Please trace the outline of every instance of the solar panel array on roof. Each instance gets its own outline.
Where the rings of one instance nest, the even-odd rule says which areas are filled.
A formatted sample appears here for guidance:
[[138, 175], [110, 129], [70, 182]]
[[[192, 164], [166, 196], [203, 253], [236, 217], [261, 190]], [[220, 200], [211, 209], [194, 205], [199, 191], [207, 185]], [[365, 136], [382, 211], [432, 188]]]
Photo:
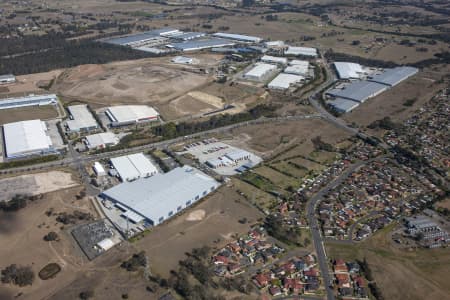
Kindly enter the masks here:
[[342, 89], [334, 89], [327, 91], [327, 94], [338, 98], [342, 98], [359, 102], [364, 102], [369, 98], [374, 97], [386, 90], [388, 86], [374, 82], [364, 81], [356, 81], [351, 83]]
[[370, 81], [390, 86], [394, 86], [414, 75], [420, 71], [416, 68], [407, 66], [402, 66], [404, 67], [398, 67], [390, 69], [386, 69], [380, 74], [375, 75], [368, 79]]
[[103, 192], [103, 196], [111, 200], [119, 203], [124, 207], [145, 218], [154, 225], [157, 225], [194, 203], [216, 189], [220, 185], [215, 180], [198, 170], [189, 166], [184, 166], [172, 170], [164, 174], [157, 174], [149, 178], [141, 178], [135, 181], [123, 183]]

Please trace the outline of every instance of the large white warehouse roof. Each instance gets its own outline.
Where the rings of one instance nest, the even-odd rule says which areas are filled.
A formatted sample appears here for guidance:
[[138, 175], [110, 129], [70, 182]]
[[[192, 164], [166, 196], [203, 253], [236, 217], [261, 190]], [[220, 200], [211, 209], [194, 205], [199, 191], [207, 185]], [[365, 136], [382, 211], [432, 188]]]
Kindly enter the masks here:
[[148, 106], [144, 105], [123, 105], [121, 106], [116, 106], [108, 107], [106, 112], [108, 116], [111, 120], [113, 124], [118, 124], [116, 125], [125, 124], [129, 124], [136, 123], [142, 121], [155, 120], [159, 116], [158, 112], [152, 108]]
[[218, 33], [212, 34], [217, 37], [230, 39], [242, 41], [247, 42], [259, 43], [260, 42], [263, 40], [262, 38], [253, 36], [237, 34], [225, 33]]
[[145, 157], [143, 153], [139, 153], [135, 154], [113, 158], [110, 159], [112, 164], [119, 174], [123, 182], [124, 181], [132, 181], [142, 177], [148, 177], [153, 175], [158, 172], [157, 168], [155, 167], [147, 157]]
[[266, 55], [265, 55], [261, 57], [261, 61], [270, 63], [285, 64], [283, 65], [287, 64], [288, 61], [287, 58], [282, 57], [278, 57]]
[[23, 97], [11, 98], [0, 99], [0, 109], [6, 109], [20, 107], [29, 106], [48, 105], [57, 103], [57, 96], [54, 94], [47, 94], [45, 95], [31, 95]]
[[87, 105], [74, 105], [67, 108], [72, 118], [67, 121], [67, 125], [70, 131], [74, 131], [87, 130], [98, 128], [98, 124], [87, 107]]
[[289, 46], [287, 50], [285, 51], [285, 55], [304, 56], [309, 56], [314, 57], [318, 56], [317, 50], [316, 48], [302, 47], [297, 47]]
[[244, 77], [256, 79], [260, 79], [261, 78], [265, 75], [277, 69], [277, 66], [270, 64], [261, 63], [257, 63], [253, 68], [246, 73], [245, 72]]
[[5, 124], [3, 126], [5, 144], [7, 157], [17, 157], [48, 152], [52, 149], [52, 143], [50, 137], [46, 134], [47, 129], [45, 123], [40, 120], [30, 120]]
[[119, 138], [112, 132], [102, 132], [104, 133], [99, 133], [91, 135], [89, 135], [85, 137], [87, 146], [89, 149], [100, 148], [108, 146], [115, 145], [119, 143]]
[[355, 79], [360, 78], [363, 72], [364, 72], [362, 67], [360, 64], [348, 62], [335, 62], [334, 65], [340, 79]]
[[125, 182], [103, 192], [103, 195], [112, 200], [117, 202], [122, 206], [144, 217], [154, 225], [157, 225], [167, 219], [184, 209], [216, 189], [220, 185], [215, 180], [198, 170], [189, 166], [185, 166], [174, 169], [166, 174], [157, 174], [149, 178], [142, 178], [132, 182]]
[[281, 73], [271, 81], [268, 85], [269, 88], [274, 89], [288, 89], [291, 85], [302, 81], [304, 78], [303, 76], [290, 74], [282, 73]]
[[383, 73], [376, 75], [375, 75], [370, 79], [368, 80], [375, 82], [383, 84], [390, 86], [394, 86], [398, 84], [402, 81], [414, 75], [419, 71], [417, 68], [405, 66], [406, 67], [398, 67], [390, 69], [385, 69]]

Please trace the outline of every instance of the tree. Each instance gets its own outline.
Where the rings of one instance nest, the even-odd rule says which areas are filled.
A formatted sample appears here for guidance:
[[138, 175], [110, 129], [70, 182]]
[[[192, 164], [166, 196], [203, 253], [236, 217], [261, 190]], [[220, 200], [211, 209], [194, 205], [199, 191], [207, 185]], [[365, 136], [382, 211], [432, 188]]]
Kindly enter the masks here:
[[34, 281], [35, 275], [31, 267], [29, 266], [18, 266], [14, 264], [12, 264], [1, 271], [1, 281], [4, 283], [11, 283], [23, 287], [21, 286], [31, 285]]
[[57, 233], [52, 231], [53, 232], [50, 232], [42, 238], [46, 241], [54, 241], [59, 239], [59, 237]]
[[95, 293], [91, 290], [86, 290], [88, 291], [84, 291], [79, 294], [79, 298], [83, 300], [87, 300], [88, 299], [93, 298], [94, 294]]

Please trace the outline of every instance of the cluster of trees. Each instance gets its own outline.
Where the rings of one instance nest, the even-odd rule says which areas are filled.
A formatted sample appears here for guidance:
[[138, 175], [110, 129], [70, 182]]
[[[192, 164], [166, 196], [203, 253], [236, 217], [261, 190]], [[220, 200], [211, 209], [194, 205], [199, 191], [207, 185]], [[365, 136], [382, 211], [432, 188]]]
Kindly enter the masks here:
[[385, 117], [383, 118], [375, 121], [368, 125], [368, 128], [372, 129], [381, 128], [379, 129], [390, 130], [395, 130], [399, 132], [404, 130], [403, 126], [404, 127], [402, 124], [394, 122], [390, 117]]
[[[0, 58], [0, 73], [11, 73], [18, 75], [33, 73], [44, 72], [54, 69], [71, 67], [83, 64], [101, 64], [113, 61], [145, 58], [153, 56], [152, 54], [125, 47], [88, 40], [76, 41], [67, 41], [57, 36], [53, 35], [49, 36], [46, 35], [42, 37], [44, 42], [40, 42], [37, 46], [32, 46], [28, 45], [29, 41], [34, 41], [35, 38], [25, 37], [17, 40], [24, 46], [23, 50], [14, 46], [11, 51], [9, 48], [1, 48], [0, 53], [11, 55], [10, 57], [4, 56]], [[51, 37], [55, 37], [55, 41], [51, 41]], [[21, 55], [13, 55], [19, 51]]]
[[329, 143], [323, 142], [321, 136], [314, 137], [316, 138], [311, 139], [311, 141], [313, 144], [315, 150], [317, 150], [322, 151], [320, 150], [331, 152], [335, 151], [335, 148]]
[[78, 221], [92, 220], [94, 219], [92, 215], [93, 214], [83, 212], [78, 210], [76, 210], [71, 214], [64, 212], [60, 213], [56, 218], [56, 221], [65, 225], [78, 223], [76, 222]]
[[16, 194], [8, 201], [0, 201], [0, 210], [7, 212], [12, 212], [17, 211], [27, 206], [28, 201], [35, 201], [42, 198], [42, 195], [36, 195], [32, 196], [30, 195]]
[[212, 117], [208, 120], [199, 122], [183, 122], [176, 124], [171, 122], [158, 126], [153, 127], [152, 131], [154, 135], [162, 137], [164, 139], [170, 139], [199, 132], [213, 129], [246, 121], [257, 119], [261, 117], [271, 117], [275, 116], [275, 111], [278, 107], [271, 105], [261, 104], [248, 111], [232, 115], [227, 114], [223, 115], [217, 115]]
[[131, 272], [137, 271], [140, 267], [146, 267], [147, 261], [145, 251], [141, 251], [141, 252], [134, 254], [131, 258], [126, 261], [122, 262], [121, 267]]
[[293, 244], [299, 246], [303, 246], [299, 241], [301, 237], [301, 232], [300, 228], [296, 227], [287, 227], [283, 225], [283, 221], [281, 216], [272, 214], [266, 217], [265, 223], [265, 227], [268, 234], [279, 240], [288, 244]]
[[35, 275], [31, 267], [29, 266], [19, 266], [15, 264], [12, 264], [1, 271], [1, 279], [2, 283], [11, 283], [20, 286], [32, 285], [34, 281]]
[[50, 232], [43, 237], [44, 241], [55, 241], [59, 239], [59, 237], [57, 233], [52, 231]]

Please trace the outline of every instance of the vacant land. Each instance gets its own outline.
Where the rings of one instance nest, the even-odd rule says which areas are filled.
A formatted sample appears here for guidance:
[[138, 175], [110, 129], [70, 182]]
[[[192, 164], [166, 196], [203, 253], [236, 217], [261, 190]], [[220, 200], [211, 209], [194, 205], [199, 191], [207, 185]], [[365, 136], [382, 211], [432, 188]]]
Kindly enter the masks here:
[[401, 250], [394, 247], [392, 239], [390, 237], [391, 231], [395, 224], [394, 224], [376, 233], [372, 238], [359, 244], [351, 245], [333, 244], [329, 243], [326, 248], [328, 254], [331, 259], [341, 258], [352, 261], [353, 260], [366, 258], [376, 281], [381, 289], [383, 296], [387, 299], [447, 299], [450, 292], [450, 288], [448, 284], [448, 275], [450, 271], [450, 252], [446, 249], [437, 249]]
[[[19, 292], [23, 293], [22, 299], [40, 299], [45, 298], [72, 281], [75, 277], [77, 271], [86, 263], [86, 259], [71, 239], [66, 227], [56, 221], [56, 215], [63, 212], [70, 213], [76, 210], [95, 215], [95, 211], [87, 198], [76, 199], [76, 195], [80, 192], [81, 188], [77, 187], [44, 194], [43, 198], [28, 203], [27, 207], [16, 212], [0, 214], [0, 242], [2, 246], [0, 250], [0, 270], [11, 264], [31, 265], [36, 275], [33, 285], [21, 288], [2, 284], [0, 289], [6, 292], [2, 299], [11, 299]], [[49, 263], [57, 263], [62, 267], [62, 271], [54, 278], [43, 281], [36, 274]], [[46, 242], [42, 238], [51, 231], [57, 232], [60, 241]], [[48, 214], [51, 210], [53, 214]]]
[[235, 139], [226, 142], [239, 147], [253, 149], [259, 155], [261, 154], [264, 158], [268, 158], [290, 147], [295, 144], [300, 144], [299, 149], [303, 155], [307, 155], [314, 150], [311, 139], [321, 135], [323, 141], [333, 144], [348, 138], [349, 134], [342, 130], [337, 128], [322, 120], [316, 119], [305, 120], [257, 125], [248, 126], [232, 130], [230, 134]]
[[8, 200], [16, 194], [34, 195], [43, 194], [62, 189], [73, 187], [79, 184], [73, 179], [73, 175], [70, 173], [59, 171], [51, 171], [46, 173], [40, 173], [24, 175], [16, 177], [6, 178], [0, 180], [0, 201]]
[[[263, 215], [246, 201], [245, 198], [238, 194], [233, 187], [224, 186], [199, 204], [189, 209], [181, 215], [170, 220], [164, 225], [156, 227], [146, 236], [134, 244], [137, 249], [146, 251], [150, 259], [153, 272], [166, 276], [169, 275], [169, 271], [177, 268], [178, 262], [185, 257], [185, 253], [189, 252], [193, 249], [206, 245], [213, 247], [219, 247], [227, 242], [231, 241], [236, 234], [242, 234], [248, 231], [251, 225], [257, 222]], [[247, 218], [247, 222], [239, 222], [242, 218]]]
[[0, 124], [22, 121], [26, 120], [39, 119], [43, 120], [52, 119], [58, 116], [58, 113], [56, 109], [53, 105], [48, 105], [44, 106], [34, 106], [18, 108], [10, 109], [4, 109], [0, 110]]
[[53, 80], [58, 77], [62, 70], [54, 70], [49, 72], [31, 74], [19, 76], [16, 77], [16, 82], [12, 84], [5, 85], [6, 89], [0, 89], [0, 98], [5, 98], [10, 97], [21, 96], [26, 95], [32, 93], [47, 93], [47, 91], [41, 87], [50, 86]]
[[[196, 94], [188, 95], [188, 99], [180, 98], [190, 91], [211, 81], [211, 76], [194, 70], [195, 72], [186, 67], [170, 64], [168, 58], [166, 57], [112, 63], [103, 65], [84, 65], [68, 69], [59, 76], [52, 89], [60, 94], [66, 103], [74, 100], [86, 102], [97, 108], [117, 104], [146, 104], [161, 108], [163, 115], [165, 111], [163, 107], [173, 100], [179, 98], [174, 104], [176, 112], [177, 104], [181, 113], [187, 109], [189, 114], [199, 109], [199, 103], [208, 106], [218, 107], [217, 100], [208, 95], [201, 97]], [[200, 56], [200, 62], [204, 56], [206, 65], [219, 61], [220, 56], [208, 55]]]

